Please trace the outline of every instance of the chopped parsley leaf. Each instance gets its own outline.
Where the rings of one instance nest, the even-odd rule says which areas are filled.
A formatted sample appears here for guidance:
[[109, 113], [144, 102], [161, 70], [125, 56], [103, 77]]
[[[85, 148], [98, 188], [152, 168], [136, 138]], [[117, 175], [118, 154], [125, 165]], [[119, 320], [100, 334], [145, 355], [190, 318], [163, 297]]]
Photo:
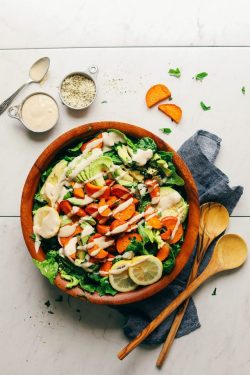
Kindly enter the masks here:
[[245, 95], [246, 91], [245, 87], [244, 85], [241, 89], [243, 95]]
[[204, 105], [206, 104], [202, 101], [200, 103], [201, 108], [205, 111], [207, 111], [211, 109], [211, 106]]
[[169, 73], [170, 76], [175, 76], [173, 77], [179, 78], [181, 76], [181, 72], [179, 68], [175, 68], [177, 69], [169, 69], [168, 73]]
[[195, 79], [201, 81], [206, 77], [208, 76], [208, 73], [204, 72], [200, 72], [202, 73], [199, 73], [195, 75]]
[[163, 133], [168, 134], [169, 134], [173, 131], [169, 128], [162, 128], [160, 129]]

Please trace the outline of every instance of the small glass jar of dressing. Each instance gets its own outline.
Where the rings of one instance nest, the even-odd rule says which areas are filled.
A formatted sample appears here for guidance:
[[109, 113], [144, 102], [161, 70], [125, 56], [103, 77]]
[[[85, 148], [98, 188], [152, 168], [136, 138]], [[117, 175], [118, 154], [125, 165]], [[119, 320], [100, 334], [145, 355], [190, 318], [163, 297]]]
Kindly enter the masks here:
[[41, 92], [37, 92], [32, 94], [25, 98], [21, 104], [17, 106], [13, 106], [8, 109], [8, 115], [13, 118], [16, 118], [29, 130], [36, 133], [42, 133], [47, 131], [51, 129], [55, 126], [58, 121], [59, 117], [59, 111], [58, 106], [54, 98], [49, 95], [49, 94]]

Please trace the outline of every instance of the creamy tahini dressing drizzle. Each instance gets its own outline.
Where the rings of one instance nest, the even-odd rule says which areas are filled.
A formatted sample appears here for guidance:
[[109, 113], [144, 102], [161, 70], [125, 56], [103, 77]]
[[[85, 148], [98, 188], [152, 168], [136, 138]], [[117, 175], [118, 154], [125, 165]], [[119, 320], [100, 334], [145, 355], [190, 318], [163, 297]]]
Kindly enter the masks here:
[[133, 202], [133, 198], [131, 198], [129, 199], [123, 203], [113, 210], [113, 215], [115, 215], [120, 212], [124, 210]]
[[66, 225], [64, 226], [59, 230], [58, 237], [68, 237], [72, 235], [75, 231], [76, 228], [78, 224], [76, 223], [72, 225]]
[[114, 132], [104, 132], [103, 134], [102, 132], [103, 146], [104, 151], [109, 151], [113, 145], [114, 146], [117, 143], [122, 142], [120, 143], [125, 143], [125, 142], [124, 138], [120, 135]]
[[162, 196], [160, 199], [158, 207], [163, 211], [169, 208], [170, 208], [178, 203], [181, 199], [182, 198], [180, 194], [176, 191], [173, 192], [166, 196]]
[[93, 233], [94, 232], [94, 228], [90, 225], [86, 225], [82, 232], [81, 233], [81, 237], [84, 237], [89, 235]]
[[67, 256], [68, 257], [76, 252], [77, 237], [73, 237], [64, 248], [64, 252], [65, 256]]
[[106, 186], [104, 186], [104, 187], [100, 189], [100, 190], [95, 193], [91, 195], [91, 198], [97, 198], [104, 194], [104, 193], [108, 187]]
[[108, 207], [109, 209], [109, 205], [106, 205], [102, 206], [98, 208], [98, 211], [101, 215]]
[[148, 160], [152, 158], [153, 154], [152, 150], [144, 150], [138, 149], [136, 153], [133, 155], [132, 159], [137, 165], [142, 166], [146, 164]]

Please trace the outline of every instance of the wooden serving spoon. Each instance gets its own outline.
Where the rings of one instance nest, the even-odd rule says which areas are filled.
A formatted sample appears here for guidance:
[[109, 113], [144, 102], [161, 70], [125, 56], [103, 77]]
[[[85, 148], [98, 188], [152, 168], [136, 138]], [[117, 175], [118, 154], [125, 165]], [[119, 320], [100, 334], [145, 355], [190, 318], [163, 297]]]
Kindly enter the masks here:
[[[229, 221], [229, 214], [226, 208], [219, 203], [211, 202], [210, 203], [206, 203], [201, 206], [201, 212], [199, 228], [198, 246], [197, 247], [196, 256], [194, 262], [187, 285], [188, 286], [197, 276], [199, 267], [201, 263], [208, 248], [214, 239], [223, 233], [226, 229], [228, 225]], [[184, 316], [190, 300], [189, 297], [183, 304], [178, 311], [172, 324], [170, 330], [164, 343], [161, 351], [158, 357], [156, 364], [158, 368], [161, 368], [168, 354], [177, 332]]]
[[228, 234], [221, 237], [216, 244], [212, 257], [206, 269], [173, 301], [153, 320], [144, 328], [140, 334], [118, 353], [118, 358], [122, 360], [136, 347], [170, 315], [177, 307], [189, 297], [190, 297], [195, 290], [210, 277], [220, 272], [237, 268], [241, 266], [245, 261], [247, 257], [247, 245], [243, 239], [239, 235], [233, 234]]

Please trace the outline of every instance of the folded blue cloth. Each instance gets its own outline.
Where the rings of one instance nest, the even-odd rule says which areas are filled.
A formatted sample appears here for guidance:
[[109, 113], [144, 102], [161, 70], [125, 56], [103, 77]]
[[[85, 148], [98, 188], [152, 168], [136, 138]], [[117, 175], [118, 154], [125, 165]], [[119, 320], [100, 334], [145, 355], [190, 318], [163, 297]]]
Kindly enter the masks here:
[[[239, 200], [243, 192], [243, 188], [240, 186], [229, 188], [229, 178], [213, 164], [220, 149], [221, 139], [215, 135], [203, 130], [199, 130], [181, 146], [178, 152], [185, 161], [189, 168], [196, 182], [199, 193], [200, 204], [211, 201], [222, 203], [228, 210], [231, 213]], [[162, 291], [152, 297], [140, 302], [124, 306], [116, 308], [125, 316], [124, 333], [130, 339], [136, 337], [145, 326], [153, 319], [184, 289], [191, 270], [195, 253], [195, 249], [188, 263], [178, 277], [167, 287]], [[197, 311], [193, 300], [191, 299], [177, 334], [178, 338], [193, 331], [200, 327]], [[168, 318], [143, 342], [149, 344], [158, 344], [164, 341], [171, 326], [175, 313]], [[214, 244], [212, 244], [208, 250], [200, 269], [204, 269], [212, 255]]]

